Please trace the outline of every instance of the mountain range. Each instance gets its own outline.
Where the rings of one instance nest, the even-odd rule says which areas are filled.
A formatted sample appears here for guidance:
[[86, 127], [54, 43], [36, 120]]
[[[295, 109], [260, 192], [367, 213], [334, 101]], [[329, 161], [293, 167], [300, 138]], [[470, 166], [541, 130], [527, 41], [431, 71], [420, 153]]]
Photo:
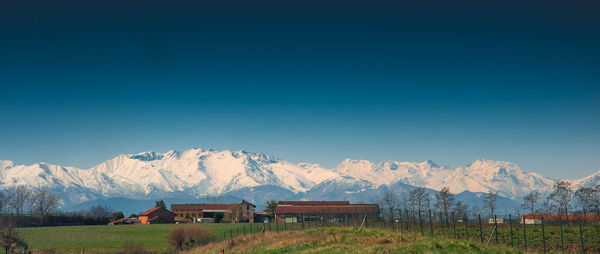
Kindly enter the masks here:
[[[248, 200], [263, 209], [266, 200], [349, 200], [353, 202], [366, 202], [382, 196], [385, 191], [393, 190], [403, 195], [416, 186], [428, 188], [433, 194], [443, 186], [448, 186], [452, 192], [458, 194], [456, 198], [474, 206], [479, 206], [484, 193], [490, 190], [499, 193], [499, 206], [510, 209], [519, 202], [521, 197], [530, 192], [536, 190], [544, 194], [550, 190], [555, 180], [535, 173], [527, 172], [511, 162], [479, 159], [465, 166], [454, 168], [440, 166], [432, 161], [416, 162], [387, 161], [376, 163], [365, 160], [344, 160], [331, 169], [312, 163], [293, 163], [261, 153], [251, 153], [242, 151], [191, 149], [183, 151], [170, 151], [165, 153], [145, 152], [137, 154], [123, 154], [88, 169], [83, 169], [40, 163], [29, 165], [17, 165], [12, 161], [0, 160], [0, 190], [12, 185], [23, 185], [47, 188], [59, 194], [62, 198], [61, 209], [66, 210], [84, 209], [92, 205], [106, 205], [125, 212], [140, 212], [152, 206], [154, 200], [163, 199], [168, 203], [181, 202], [189, 203], [206, 202], [238, 202], [242, 199]], [[600, 184], [600, 171], [587, 177], [572, 180], [575, 186]]]

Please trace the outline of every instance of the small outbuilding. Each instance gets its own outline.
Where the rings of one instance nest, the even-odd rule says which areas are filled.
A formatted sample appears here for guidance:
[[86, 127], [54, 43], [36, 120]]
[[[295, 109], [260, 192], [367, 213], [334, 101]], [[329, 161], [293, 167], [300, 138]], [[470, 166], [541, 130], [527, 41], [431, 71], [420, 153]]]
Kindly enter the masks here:
[[163, 207], [155, 207], [138, 215], [140, 224], [153, 224], [170, 223], [174, 223], [175, 221], [175, 214], [167, 209]]

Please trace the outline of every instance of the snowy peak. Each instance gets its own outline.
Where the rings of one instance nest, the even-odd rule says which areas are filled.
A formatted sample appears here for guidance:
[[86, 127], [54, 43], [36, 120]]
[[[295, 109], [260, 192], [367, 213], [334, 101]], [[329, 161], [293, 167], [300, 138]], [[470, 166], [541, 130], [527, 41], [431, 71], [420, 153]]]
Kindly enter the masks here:
[[146, 152], [143, 152], [129, 157], [132, 159], [134, 159], [144, 161], [148, 161], [159, 160], [163, 158], [163, 155], [150, 151]]
[[593, 187], [597, 185], [600, 185], [600, 170], [586, 177], [572, 181], [574, 185], [576, 188], [583, 187]]
[[[149, 151], [141, 153], [120, 155], [99, 164], [89, 169], [80, 169], [43, 163], [31, 165], [17, 165], [12, 161], [0, 160], [0, 189], [13, 185], [27, 185], [33, 187], [48, 187], [60, 193], [65, 203], [74, 204], [97, 198], [123, 198], [138, 199], [183, 197], [193, 199], [207, 195], [214, 196], [238, 194], [253, 190], [285, 190], [287, 196], [317, 199], [330, 198], [353, 199], [354, 195], [364, 195], [389, 188], [417, 186], [437, 190], [447, 185], [453, 193], [498, 191], [501, 196], [516, 199], [533, 190], [545, 192], [551, 188], [554, 180], [534, 173], [528, 173], [512, 162], [479, 159], [465, 166], [453, 169], [439, 165], [432, 161], [414, 162], [385, 161], [376, 163], [366, 160], [345, 159], [333, 168], [329, 169], [313, 163], [292, 163], [266, 154], [241, 151], [202, 149], [195, 148], [181, 151], [173, 150], [163, 153]], [[600, 184], [600, 171], [590, 176], [574, 181], [576, 186]], [[253, 198], [251, 193], [245, 193], [247, 199]]]
[[511, 198], [517, 198], [525, 193], [535, 190], [542, 192], [547, 191], [554, 181], [552, 179], [544, 177], [534, 173], [528, 173], [520, 168], [519, 166], [510, 162], [502, 161], [496, 161], [484, 159], [479, 159], [463, 167], [457, 168], [453, 174], [447, 178], [444, 184], [450, 186], [451, 190], [461, 192], [466, 190], [474, 192], [498, 191], [500, 195]]
[[15, 165], [13, 161], [7, 160], [0, 160], [0, 170], [3, 170], [14, 167], [14, 165]]

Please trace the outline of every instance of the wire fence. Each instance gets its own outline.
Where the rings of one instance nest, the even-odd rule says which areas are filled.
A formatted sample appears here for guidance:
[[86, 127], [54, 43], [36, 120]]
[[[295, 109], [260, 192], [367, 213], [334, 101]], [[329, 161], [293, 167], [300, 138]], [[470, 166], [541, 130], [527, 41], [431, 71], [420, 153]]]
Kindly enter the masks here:
[[574, 220], [552, 220], [544, 219], [525, 221], [520, 216], [504, 215], [485, 216], [481, 214], [474, 216], [465, 214], [447, 213], [429, 210], [423, 211], [414, 211], [396, 209], [392, 210], [372, 212], [348, 211], [324, 211], [319, 212], [278, 215], [276, 221], [269, 223], [244, 223], [220, 233], [205, 241], [186, 245], [185, 250], [212, 242], [231, 240], [240, 236], [265, 232], [275, 232], [295, 230], [303, 230], [322, 227], [376, 228], [401, 233], [418, 234], [424, 237], [439, 237], [480, 242], [486, 246], [503, 245], [526, 251], [576, 253], [600, 253], [600, 225], [598, 221]]

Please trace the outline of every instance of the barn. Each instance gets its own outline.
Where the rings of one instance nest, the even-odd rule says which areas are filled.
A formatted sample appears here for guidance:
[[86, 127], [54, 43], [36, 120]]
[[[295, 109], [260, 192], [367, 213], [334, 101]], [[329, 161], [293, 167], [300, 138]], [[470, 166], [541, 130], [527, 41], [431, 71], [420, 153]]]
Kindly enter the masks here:
[[275, 209], [275, 217], [278, 222], [290, 222], [313, 221], [321, 221], [326, 220], [330, 222], [336, 222], [354, 220], [365, 217], [373, 219], [379, 217], [380, 209], [377, 204], [352, 204], [348, 201], [279, 201]]
[[153, 224], [170, 223], [174, 223], [175, 221], [175, 214], [167, 209], [163, 207], [155, 207], [142, 213], [138, 215], [139, 217], [139, 223], [144, 224]]

